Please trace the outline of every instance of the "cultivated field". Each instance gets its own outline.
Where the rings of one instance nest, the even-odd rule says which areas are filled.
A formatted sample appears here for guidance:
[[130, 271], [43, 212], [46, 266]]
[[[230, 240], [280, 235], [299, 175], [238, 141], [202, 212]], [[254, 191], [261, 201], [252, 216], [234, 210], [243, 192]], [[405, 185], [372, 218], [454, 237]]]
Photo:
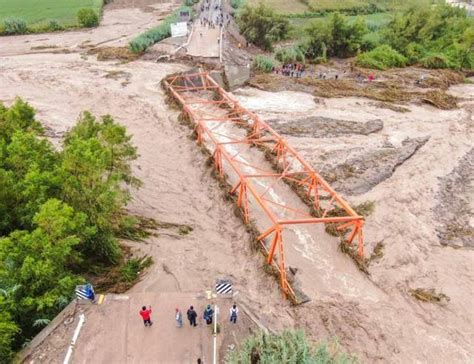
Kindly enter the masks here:
[[103, 0], [69, 0], [65, 1], [51, 0], [0, 0], [0, 23], [9, 18], [20, 18], [26, 21], [30, 25], [46, 23], [52, 20], [57, 20], [62, 26], [71, 26], [76, 25], [77, 21], [76, 16], [79, 9], [84, 8], [92, 8], [99, 12], [103, 4]]

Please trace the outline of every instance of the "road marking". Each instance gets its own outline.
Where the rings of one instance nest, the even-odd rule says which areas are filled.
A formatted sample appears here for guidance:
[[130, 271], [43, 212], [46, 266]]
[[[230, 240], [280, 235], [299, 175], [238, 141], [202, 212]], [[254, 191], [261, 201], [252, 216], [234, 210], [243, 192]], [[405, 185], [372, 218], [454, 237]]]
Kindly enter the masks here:
[[101, 294], [99, 295], [98, 304], [100, 305], [104, 302], [105, 298], [105, 295]]

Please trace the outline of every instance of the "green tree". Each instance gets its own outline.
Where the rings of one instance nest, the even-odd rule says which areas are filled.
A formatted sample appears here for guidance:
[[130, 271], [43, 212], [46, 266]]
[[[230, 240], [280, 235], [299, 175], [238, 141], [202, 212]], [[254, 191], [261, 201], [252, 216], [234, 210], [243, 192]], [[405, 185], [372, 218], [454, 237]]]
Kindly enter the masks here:
[[62, 181], [62, 193], [64, 200], [78, 211], [85, 212], [88, 217], [89, 225], [94, 227], [96, 232], [84, 244], [84, 251], [87, 255], [113, 262], [117, 261], [120, 254], [116, 240], [114, 236], [123, 216], [122, 211], [123, 206], [130, 200], [130, 192], [123, 185], [140, 186], [140, 181], [132, 176], [130, 162], [137, 158], [136, 148], [130, 142], [131, 136], [127, 135], [125, 128], [115, 123], [110, 116], [105, 116], [99, 121], [88, 112], [82, 114], [76, 126], [66, 135], [62, 155], [61, 169]]
[[307, 55], [311, 58], [321, 57], [325, 54], [330, 57], [334, 56], [339, 57], [347, 57], [356, 54], [361, 48], [364, 36], [368, 31], [365, 20], [359, 17], [352, 24], [348, 22], [345, 16], [338, 13], [333, 13], [326, 22], [317, 21], [310, 24], [306, 31], [308, 36], [307, 49]]
[[84, 233], [86, 216], [81, 213], [75, 213], [71, 207], [55, 199], [51, 199], [45, 203], [34, 217], [33, 222], [36, 227], [32, 232], [22, 231], [14, 231], [7, 237], [0, 240], [0, 262], [4, 262], [0, 268], [0, 288], [7, 289], [17, 286], [13, 296], [15, 303], [10, 313], [22, 329], [22, 334], [27, 337], [31, 336], [35, 331], [33, 324], [35, 320], [43, 318], [52, 318], [64, 301], [68, 302], [74, 288], [81, 281], [66, 269], [77, 260], [73, 248], [79, 244]]
[[[35, 117], [35, 109], [20, 99], [16, 99], [10, 108], [0, 104], [0, 318], [0, 362], [8, 362], [12, 349], [18, 349], [26, 339], [33, 336], [71, 299], [75, 285], [83, 281], [79, 273], [90, 271], [92, 266], [109, 265], [117, 260], [121, 253], [116, 237], [124, 226], [130, 227], [130, 219], [122, 210], [130, 199], [129, 186], [137, 187], [141, 182], [132, 175], [131, 164], [137, 157], [137, 153], [125, 128], [117, 123], [108, 115], [98, 120], [88, 112], [82, 114], [77, 124], [67, 135], [61, 149], [57, 149], [42, 135], [43, 129]], [[128, 218], [128, 224], [122, 224]]]
[[18, 335], [19, 329], [12, 319], [10, 314], [7, 308], [6, 300], [4, 296], [8, 293], [4, 290], [0, 290], [0, 363], [6, 363], [10, 362], [13, 356], [12, 345], [14, 341], [15, 335]]
[[250, 42], [266, 50], [273, 50], [273, 43], [286, 38], [290, 29], [290, 24], [288, 20], [282, 16], [275, 13], [272, 8], [268, 7], [263, 2], [256, 6], [245, 5], [242, 9], [237, 19], [241, 34]]
[[473, 37], [474, 33], [474, 26], [472, 20], [467, 18], [466, 12], [462, 9], [444, 4], [439, 4], [435, 6], [425, 2], [414, 2], [402, 12], [398, 13], [382, 33], [383, 40], [394, 49], [407, 57], [410, 63], [419, 62], [427, 67], [442, 68], [474, 69]]

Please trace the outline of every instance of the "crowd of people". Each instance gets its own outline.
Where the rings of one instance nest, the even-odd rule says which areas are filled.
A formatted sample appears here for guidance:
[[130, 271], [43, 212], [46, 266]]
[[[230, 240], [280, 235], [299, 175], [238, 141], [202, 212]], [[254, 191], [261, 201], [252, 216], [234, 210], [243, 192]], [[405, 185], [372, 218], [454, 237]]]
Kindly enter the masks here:
[[285, 64], [280, 68], [273, 67], [273, 72], [277, 74], [281, 74], [285, 76], [287, 76], [299, 78], [303, 77], [303, 76], [305, 72], [305, 65], [300, 63], [288, 63], [290, 64]]
[[[152, 311], [151, 306], [143, 306], [139, 313], [143, 320], [144, 326], [147, 327], [152, 326], [153, 322], [152, 323], [151, 317]], [[213, 323], [214, 313], [215, 313], [211, 305], [209, 304], [204, 308], [203, 315], [203, 319], [207, 325], [211, 325]], [[190, 306], [186, 313], [189, 322], [191, 327], [197, 327], [197, 319], [198, 315], [193, 306]], [[229, 310], [229, 318], [231, 323], [236, 324], [239, 311], [235, 303]], [[177, 323], [178, 328], [183, 328], [183, 322], [182, 313], [180, 309], [176, 307], [175, 314], [175, 319]]]
[[[205, 0], [201, 5], [201, 10], [199, 20], [201, 25], [206, 26], [212, 29], [218, 27], [222, 27], [229, 24], [231, 17], [229, 14], [224, 14], [223, 11], [222, 5], [217, 5], [219, 4], [212, 5], [210, 0]], [[211, 11], [217, 11], [217, 15]], [[204, 13], [206, 12], [210, 13], [207, 15]]]
[[[327, 80], [332, 79], [337, 80], [342, 77], [340, 76], [345, 77], [347, 72], [343, 71], [341, 74], [337, 73], [329, 74], [327, 72], [323, 71], [316, 72], [315, 66], [311, 64], [308, 68], [305, 64], [299, 63], [287, 63], [280, 67], [273, 67], [272, 72], [275, 74], [279, 74], [285, 76], [299, 78], [306, 77], [315, 78], [323, 80]], [[365, 76], [359, 73], [356, 77], [357, 82], [362, 82], [366, 80], [369, 82], [375, 81], [375, 76], [372, 74]]]

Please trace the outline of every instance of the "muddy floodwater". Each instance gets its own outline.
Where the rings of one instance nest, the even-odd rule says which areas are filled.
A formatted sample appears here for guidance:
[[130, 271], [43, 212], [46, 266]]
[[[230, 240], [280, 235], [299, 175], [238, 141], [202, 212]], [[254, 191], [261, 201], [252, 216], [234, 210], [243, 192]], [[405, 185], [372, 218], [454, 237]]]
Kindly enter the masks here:
[[[142, 7], [106, 9], [104, 23], [95, 30], [0, 38], [0, 100], [9, 104], [19, 95], [38, 110], [37, 118], [47, 125], [48, 135], [58, 146], [64, 132], [73, 125], [81, 111], [88, 110], [98, 115], [109, 114], [127, 127], [140, 154], [133, 169], [145, 185], [135, 193], [130, 211], [166, 222], [190, 225], [194, 230], [186, 235], [166, 230], [138, 246], [142, 252], [153, 256], [155, 263], [144, 278], [130, 292], [182, 292], [210, 289], [217, 278], [231, 278], [238, 293], [237, 299], [246, 304], [264, 324], [276, 330], [287, 328], [304, 328], [313, 340], [338, 337], [344, 348], [368, 362], [392, 362], [467, 363], [474, 357], [474, 253], [472, 249], [473, 143], [474, 84], [453, 86], [448, 92], [462, 97], [458, 109], [447, 111], [424, 105], [404, 105], [408, 113], [377, 107], [372, 101], [360, 98], [316, 99], [311, 94], [285, 91], [273, 93], [250, 88], [237, 89], [233, 94], [243, 105], [270, 123], [353, 204], [373, 201], [374, 210], [367, 218], [365, 229], [367, 257], [379, 242], [383, 244], [382, 254], [370, 262], [368, 277], [359, 271], [351, 260], [337, 249], [337, 242], [318, 227], [305, 227], [297, 231], [288, 231], [292, 245], [288, 247], [288, 259], [299, 269], [297, 275], [312, 301], [294, 308], [282, 298], [276, 281], [263, 273], [261, 256], [251, 250], [247, 233], [206, 166], [205, 159], [189, 136], [192, 131], [178, 122], [178, 112], [169, 108], [159, 84], [166, 75], [188, 69], [182, 64], [136, 61], [128, 63], [102, 62], [82, 51], [81, 44], [123, 45], [134, 35], [156, 24], [163, 10], [147, 3]], [[449, 301], [437, 303], [420, 302], [410, 294], [410, 289], [432, 289], [449, 297]], [[281, 190], [282, 198], [298, 198], [288, 190]], [[166, 4], [171, 9], [177, 4]]]

